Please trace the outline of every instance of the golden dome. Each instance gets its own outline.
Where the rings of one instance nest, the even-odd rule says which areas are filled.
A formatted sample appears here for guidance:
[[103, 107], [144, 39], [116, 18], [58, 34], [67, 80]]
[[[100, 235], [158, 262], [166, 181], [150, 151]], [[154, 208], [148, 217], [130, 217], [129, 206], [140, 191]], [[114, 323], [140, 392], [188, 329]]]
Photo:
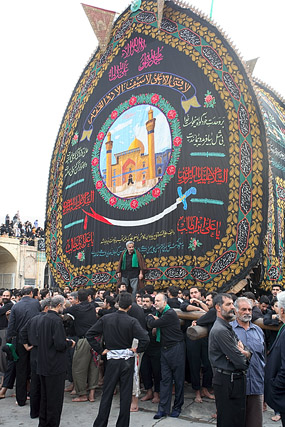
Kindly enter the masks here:
[[128, 149], [129, 150], [137, 149], [140, 148], [141, 152], [141, 154], [144, 154], [144, 145], [141, 141], [136, 138], [135, 138], [130, 145]]

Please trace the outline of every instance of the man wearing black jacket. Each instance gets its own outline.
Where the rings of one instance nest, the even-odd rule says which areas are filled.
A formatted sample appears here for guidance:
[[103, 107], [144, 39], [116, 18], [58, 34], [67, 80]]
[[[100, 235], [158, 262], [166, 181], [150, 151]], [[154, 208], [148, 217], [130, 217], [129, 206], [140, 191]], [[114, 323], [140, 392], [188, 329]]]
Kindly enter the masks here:
[[[160, 360], [161, 350], [161, 343], [156, 341], [156, 336], [152, 332], [152, 328], [147, 328], [149, 334], [150, 342], [142, 358], [140, 370], [141, 375], [144, 387], [147, 391], [146, 395], [140, 400], [143, 401], [152, 400], [153, 403], [159, 403], [160, 382], [161, 378]], [[153, 306], [154, 298], [150, 295], [146, 294], [142, 296], [143, 303], [143, 307], [144, 313], [146, 317], [150, 314], [155, 315], [156, 311], [155, 307]], [[154, 384], [154, 391], [152, 388]]]
[[50, 309], [43, 317], [39, 323], [38, 328], [38, 347], [37, 372], [40, 377], [41, 387], [41, 396], [39, 420], [39, 427], [58, 427], [60, 423], [60, 419], [63, 405], [65, 377], [66, 373], [66, 349], [70, 346], [74, 346], [76, 341], [68, 340], [67, 341], [62, 320], [59, 315], [63, 312], [64, 303], [65, 301], [63, 296], [59, 295], [51, 298]]
[[[103, 316], [89, 330], [86, 334], [86, 338], [93, 349], [101, 355], [107, 355], [107, 361], [104, 379], [103, 393], [100, 404], [98, 415], [92, 427], [103, 427], [107, 426], [114, 391], [117, 383], [120, 382], [120, 411], [116, 426], [119, 427], [128, 427], [130, 419], [130, 407], [132, 396], [132, 390], [134, 366], [134, 356], [135, 352], [139, 353], [144, 351], [150, 341], [147, 332], [140, 325], [138, 320], [126, 314], [132, 305], [132, 297], [127, 292], [119, 295], [119, 310], [115, 313]], [[132, 344], [134, 337], [139, 340], [137, 349], [132, 348]], [[97, 338], [103, 335], [105, 346], [104, 350]]]
[[11, 342], [14, 341], [16, 346], [16, 351], [20, 359], [16, 363], [16, 399], [19, 406], [24, 406], [27, 398], [27, 382], [30, 371], [30, 354], [24, 347], [19, 338], [19, 332], [29, 320], [40, 312], [40, 306], [39, 301], [33, 298], [33, 288], [25, 286], [21, 291], [22, 299], [12, 307], [7, 330], [7, 342]]
[[[170, 414], [171, 417], [179, 417], [184, 400], [184, 385], [185, 363], [185, 350], [184, 337], [180, 327], [180, 322], [175, 310], [169, 307], [167, 303], [167, 298], [163, 293], [158, 293], [155, 298], [156, 315], [149, 314], [147, 323], [150, 328], [156, 328], [156, 340], [161, 343], [161, 372], [160, 393], [160, 401], [157, 414], [154, 417], [154, 419], [159, 419]], [[170, 410], [172, 395], [172, 387], [173, 379], [175, 384], [175, 398], [171, 413]]]

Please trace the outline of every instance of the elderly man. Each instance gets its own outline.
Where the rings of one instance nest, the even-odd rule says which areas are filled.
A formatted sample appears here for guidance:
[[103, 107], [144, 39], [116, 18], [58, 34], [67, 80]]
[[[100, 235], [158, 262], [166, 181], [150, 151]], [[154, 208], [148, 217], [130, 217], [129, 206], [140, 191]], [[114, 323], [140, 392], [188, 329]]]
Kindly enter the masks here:
[[242, 343], [251, 351], [252, 355], [247, 373], [246, 384], [246, 427], [262, 427], [263, 417], [263, 401], [264, 379], [265, 353], [265, 348], [264, 335], [262, 329], [251, 322], [252, 316], [252, 308], [251, 301], [244, 297], [240, 297], [235, 301], [236, 319], [231, 323], [233, 330]]
[[279, 317], [282, 322], [282, 325], [278, 332], [276, 339], [269, 352], [265, 372], [265, 400], [269, 406], [280, 413], [283, 427], [285, 426], [285, 392], [284, 394], [285, 386], [285, 326], [284, 328], [285, 320], [285, 293], [284, 291], [277, 294], [278, 303]]
[[[180, 322], [175, 310], [169, 307], [167, 303], [167, 298], [163, 293], [158, 293], [155, 298], [156, 315], [149, 314], [147, 322], [150, 328], [156, 328], [156, 341], [161, 343], [161, 371], [160, 394], [160, 401], [157, 414], [154, 417], [154, 419], [160, 419], [170, 414], [171, 417], [179, 417], [184, 400], [184, 383], [185, 361], [185, 350], [184, 337], [180, 327]], [[175, 386], [175, 398], [171, 413], [170, 410], [172, 395], [172, 389], [173, 379]]]
[[209, 334], [209, 357], [213, 370], [213, 384], [216, 401], [217, 411], [217, 427], [245, 427], [246, 384], [246, 373], [251, 355], [250, 351], [245, 348], [241, 341], [239, 341], [230, 324], [235, 318], [235, 311], [232, 298], [229, 294], [220, 293], [214, 299], [214, 307], [216, 308], [217, 318]]
[[134, 242], [129, 240], [126, 244], [126, 250], [121, 254], [116, 272], [118, 277], [121, 282], [126, 284], [127, 287], [130, 286], [132, 290], [132, 295], [135, 297], [138, 289], [142, 288], [143, 284], [142, 279], [143, 281], [144, 273], [146, 267], [144, 259], [142, 255], [139, 251], [134, 248]]

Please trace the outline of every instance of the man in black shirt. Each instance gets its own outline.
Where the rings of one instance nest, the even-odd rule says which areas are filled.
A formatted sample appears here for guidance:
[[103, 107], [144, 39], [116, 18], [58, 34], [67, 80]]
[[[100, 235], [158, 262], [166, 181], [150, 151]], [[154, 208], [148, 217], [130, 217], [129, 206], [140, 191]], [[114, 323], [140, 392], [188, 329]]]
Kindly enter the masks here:
[[214, 299], [214, 307], [216, 308], [217, 318], [209, 334], [209, 357], [213, 370], [213, 384], [216, 401], [217, 411], [217, 427], [245, 427], [246, 384], [246, 372], [248, 368], [251, 354], [238, 339], [229, 322], [235, 319], [235, 311], [232, 298], [229, 294], [218, 294]]
[[62, 320], [59, 315], [63, 312], [64, 303], [65, 301], [63, 296], [59, 295], [51, 298], [50, 309], [42, 318], [38, 325], [38, 346], [37, 373], [40, 377], [41, 387], [41, 396], [39, 420], [39, 426], [43, 427], [47, 426], [58, 427], [60, 423], [60, 419], [63, 405], [65, 377], [66, 373], [66, 349], [70, 346], [74, 346], [76, 341], [68, 340], [67, 341]]
[[[154, 419], [159, 419], [170, 414], [171, 417], [179, 417], [184, 401], [184, 384], [185, 362], [185, 350], [184, 337], [180, 327], [180, 321], [174, 309], [170, 308], [167, 304], [167, 298], [164, 294], [160, 293], [155, 296], [155, 307], [157, 311], [155, 315], [149, 314], [147, 322], [149, 327], [156, 328], [156, 340], [161, 343], [161, 371], [160, 394], [160, 401], [157, 414], [154, 417]], [[175, 384], [175, 398], [171, 413], [170, 410], [172, 395], [172, 387], [173, 379]]]
[[[119, 427], [128, 427], [130, 419], [130, 406], [132, 398], [132, 392], [134, 365], [134, 352], [140, 353], [144, 351], [150, 341], [147, 332], [140, 325], [138, 320], [126, 314], [130, 308], [132, 303], [132, 297], [127, 292], [119, 295], [119, 310], [115, 313], [103, 316], [89, 330], [86, 334], [86, 338], [93, 349], [98, 353], [102, 355], [107, 355], [107, 361], [104, 379], [103, 392], [100, 404], [98, 415], [92, 427], [106, 427], [107, 425], [112, 402], [113, 394], [117, 383], [120, 382], [120, 411], [116, 426]], [[97, 338], [103, 335], [105, 346], [104, 351]], [[132, 348], [132, 342], [135, 337], [139, 340], [137, 349]]]

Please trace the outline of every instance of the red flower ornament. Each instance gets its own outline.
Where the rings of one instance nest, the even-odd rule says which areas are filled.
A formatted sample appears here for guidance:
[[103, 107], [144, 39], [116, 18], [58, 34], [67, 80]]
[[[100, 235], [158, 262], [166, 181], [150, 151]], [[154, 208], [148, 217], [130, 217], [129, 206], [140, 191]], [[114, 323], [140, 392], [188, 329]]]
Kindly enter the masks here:
[[176, 117], [176, 111], [175, 110], [171, 110], [167, 113], [167, 117], [172, 120], [173, 119]]
[[96, 189], [98, 190], [102, 188], [103, 186], [103, 182], [101, 181], [97, 181], [96, 184]]
[[151, 102], [154, 104], [156, 104], [159, 100], [159, 95], [158, 94], [154, 94], [151, 98]]
[[181, 145], [182, 142], [182, 138], [180, 137], [175, 137], [173, 141], [173, 143], [176, 147], [177, 146]]
[[167, 171], [168, 175], [174, 175], [176, 171], [176, 167], [173, 165], [171, 165], [167, 167]]
[[156, 198], [160, 196], [160, 192], [161, 193], [159, 188], [154, 188], [152, 191], [152, 196]]
[[92, 159], [92, 166], [97, 166], [99, 162], [99, 159], [95, 157], [95, 158]]
[[104, 134], [103, 132], [100, 132], [97, 137], [99, 141], [103, 140], [105, 135]]
[[137, 100], [138, 99], [134, 96], [132, 96], [129, 101], [129, 105], [132, 106], [136, 104]]
[[131, 201], [130, 205], [132, 209], [136, 209], [138, 206], [138, 201], [135, 199]]
[[115, 120], [118, 116], [118, 113], [115, 109], [111, 114], [111, 119]]
[[109, 199], [109, 204], [112, 206], [114, 206], [117, 202], [116, 196], [115, 198], [114, 196]]

